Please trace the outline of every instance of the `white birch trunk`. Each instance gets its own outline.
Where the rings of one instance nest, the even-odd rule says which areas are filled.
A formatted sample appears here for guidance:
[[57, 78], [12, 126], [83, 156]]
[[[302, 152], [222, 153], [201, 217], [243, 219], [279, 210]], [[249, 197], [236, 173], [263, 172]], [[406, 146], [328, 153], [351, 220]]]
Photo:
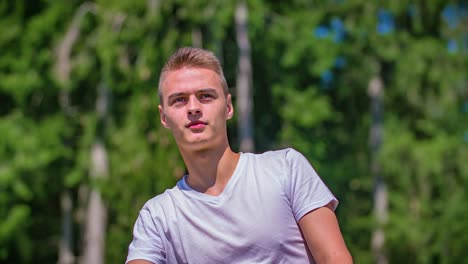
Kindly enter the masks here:
[[245, 1], [241, 1], [238, 2], [235, 13], [236, 37], [239, 50], [238, 67], [236, 86], [237, 92], [236, 96], [237, 101], [238, 119], [238, 126], [240, 146], [240, 151], [245, 152], [254, 152], [253, 121], [253, 116], [252, 112], [253, 108], [252, 89], [252, 70], [250, 53], [251, 53], [248, 35], [248, 10]]
[[371, 245], [375, 261], [378, 264], [388, 264], [388, 259], [386, 255], [384, 246], [385, 242], [385, 234], [383, 228], [387, 220], [388, 212], [388, 196], [386, 184], [381, 174], [381, 169], [377, 157], [382, 144], [383, 122], [383, 105], [382, 105], [384, 90], [383, 82], [380, 76], [375, 76], [369, 83], [368, 92], [371, 99], [371, 108], [372, 122], [370, 132], [371, 162], [371, 173], [374, 180], [374, 192], [373, 196], [374, 202], [374, 213], [377, 224], [372, 237]]
[[[86, 218], [84, 241], [84, 254], [81, 262], [84, 264], [103, 264], [105, 257], [105, 242], [107, 215], [107, 207], [102, 199], [100, 191], [95, 188], [91, 188], [90, 193]], [[108, 177], [109, 171], [108, 157], [106, 148], [100, 137], [98, 131], [98, 135], [92, 146], [91, 151], [91, 161], [90, 176], [92, 181], [94, 181]], [[98, 117], [98, 127], [104, 128], [105, 124], [104, 123], [108, 114], [109, 96], [109, 91], [105, 85], [100, 85], [98, 89], [98, 97], [96, 103], [96, 110]]]
[[66, 189], [62, 194], [61, 200], [62, 220], [62, 235], [59, 246], [58, 264], [72, 264], [74, 261], [74, 256], [72, 248], [73, 246], [73, 236], [72, 221], [73, 205], [72, 200], [70, 196], [70, 192]]
[[[74, 112], [71, 105], [69, 91], [68, 89], [70, 81], [71, 63], [71, 54], [73, 46], [80, 36], [79, 26], [84, 15], [90, 12], [95, 12], [95, 5], [91, 3], [85, 2], [78, 8], [68, 29], [62, 40], [58, 44], [55, 50], [55, 55], [56, 59], [54, 71], [58, 81], [64, 86], [60, 92], [59, 103], [64, 114], [68, 118], [73, 118]], [[59, 243], [57, 264], [71, 264], [75, 262], [75, 255], [73, 251], [73, 202], [71, 196], [70, 191], [65, 189], [62, 194], [61, 198], [62, 224], [62, 233]]]
[[201, 31], [199, 27], [194, 27], [192, 30], [192, 46], [198, 48], [202, 48], [203, 46], [203, 36]]

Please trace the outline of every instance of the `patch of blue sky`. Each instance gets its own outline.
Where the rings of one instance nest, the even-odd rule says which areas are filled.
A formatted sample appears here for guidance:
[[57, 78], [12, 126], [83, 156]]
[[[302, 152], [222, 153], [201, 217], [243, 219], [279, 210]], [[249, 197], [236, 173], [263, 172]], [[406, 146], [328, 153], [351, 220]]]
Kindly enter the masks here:
[[453, 4], [449, 4], [443, 9], [442, 13], [442, 17], [449, 27], [449, 28], [453, 29], [456, 28], [460, 20], [459, 13], [456, 6]]
[[322, 39], [327, 38], [329, 36], [330, 32], [329, 28], [325, 26], [319, 26], [315, 29], [314, 34], [317, 38]]
[[449, 53], [456, 53], [458, 50], [458, 45], [457, 41], [453, 39], [449, 39], [447, 42], [447, 49]]
[[391, 34], [395, 29], [395, 25], [394, 18], [393, 14], [389, 11], [384, 9], [380, 9], [377, 16], [378, 16], [377, 30], [378, 34], [383, 35]]

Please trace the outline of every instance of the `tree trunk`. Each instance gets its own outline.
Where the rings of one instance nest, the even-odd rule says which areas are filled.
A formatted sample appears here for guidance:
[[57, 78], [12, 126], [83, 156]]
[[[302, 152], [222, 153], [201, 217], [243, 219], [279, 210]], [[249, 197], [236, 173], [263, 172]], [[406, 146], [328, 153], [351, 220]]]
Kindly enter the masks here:
[[245, 1], [240, 1], [238, 2], [235, 13], [236, 37], [239, 50], [238, 66], [237, 81], [236, 80], [238, 119], [238, 127], [240, 147], [240, 151], [245, 152], [254, 152], [253, 124], [253, 116], [252, 112], [253, 108], [252, 89], [252, 70], [250, 54], [250, 44], [248, 36], [248, 27], [247, 23], [248, 15], [248, 10]]
[[[91, 188], [86, 216], [84, 248], [83, 258], [81, 262], [84, 264], [100, 264], [104, 263], [105, 251], [105, 241], [107, 214], [107, 208], [102, 199], [100, 192], [97, 188]], [[98, 89], [98, 97], [96, 103], [96, 110], [98, 117], [98, 135], [92, 146], [91, 153], [91, 165], [90, 172], [91, 182], [99, 182], [99, 180], [107, 178], [109, 173], [109, 168], [107, 151], [101, 138], [105, 125], [105, 121], [108, 113], [109, 97], [109, 91], [105, 85], [100, 85]]]
[[383, 108], [382, 103], [384, 88], [381, 77], [378, 75], [371, 79], [368, 89], [369, 96], [371, 97], [371, 108], [372, 122], [370, 132], [371, 162], [371, 173], [374, 180], [374, 212], [377, 223], [376, 227], [373, 233], [372, 242], [372, 249], [375, 261], [378, 264], [387, 264], [388, 260], [384, 250], [385, 234], [383, 228], [387, 220], [388, 212], [388, 197], [386, 184], [381, 174], [380, 165], [378, 161], [378, 154], [380, 150], [382, 142], [383, 122]]
[[203, 36], [201, 30], [198, 26], [194, 26], [194, 27], [192, 30], [192, 45], [193, 47], [202, 48], [203, 46]]
[[[71, 105], [69, 90], [71, 66], [71, 53], [74, 45], [80, 35], [79, 26], [83, 17], [89, 12], [95, 12], [95, 5], [87, 2], [81, 5], [76, 12], [70, 25], [66, 33], [63, 38], [58, 44], [55, 50], [55, 58], [56, 58], [54, 71], [56, 76], [62, 87], [59, 97], [59, 104], [65, 117], [69, 118], [73, 118], [74, 112]], [[58, 256], [58, 264], [71, 264], [75, 262], [75, 255], [73, 251], [73, 202], [71, 197], [70, 190], [66, 189], [62, 192], [61, 200], [62, 222], [62, 235], [59, 243]]]
[[70, 196], [70, 190], [64, 190], [62, 194], [61, 200], [62, 220], [62, 237], [60, 241], [59, 248], [58, 264], [72, 264], [74, 261], [74, 256], [72, 248], [73, 244], [72, 242], [73, 240], [72, 217], [73, 207], [72, 200]]

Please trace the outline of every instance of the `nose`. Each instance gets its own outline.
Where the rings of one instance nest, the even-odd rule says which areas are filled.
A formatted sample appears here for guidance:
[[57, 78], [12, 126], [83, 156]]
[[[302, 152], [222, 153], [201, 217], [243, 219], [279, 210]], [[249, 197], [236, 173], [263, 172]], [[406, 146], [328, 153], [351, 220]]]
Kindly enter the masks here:
[[187, 113], [190, 115], [200, 114], [201, 113], [200, 104], [196, 98], [191, 98], [188, 103], [187, 106]]

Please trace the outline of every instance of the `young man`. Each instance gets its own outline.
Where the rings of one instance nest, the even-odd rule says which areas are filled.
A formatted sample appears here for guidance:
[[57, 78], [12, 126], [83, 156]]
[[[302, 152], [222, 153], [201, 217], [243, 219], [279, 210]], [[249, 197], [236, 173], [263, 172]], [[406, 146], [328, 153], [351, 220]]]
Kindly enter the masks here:
[[338, 202], [303, 156], [293, 149], [267, 152], [263, 154], [236, 153], [231, 150], [227, 135], [226, 121], [232, 117], [234, 112], [230, 94], [219, 61], [210, 51], [194, 48], [181, 48], [172, 55], [162, 70], [159, 85], [160, 104], [159, 108], [161, 124], [172, 132], [188, 171], [175, 187], [151, 199], [144, 205], [134, 226], [133, 240], [129, 247], [127, 262], [132, 264], [155, 263], [315, 263], [352, 263], [352, 259], [342, 237], [334, 212]]

